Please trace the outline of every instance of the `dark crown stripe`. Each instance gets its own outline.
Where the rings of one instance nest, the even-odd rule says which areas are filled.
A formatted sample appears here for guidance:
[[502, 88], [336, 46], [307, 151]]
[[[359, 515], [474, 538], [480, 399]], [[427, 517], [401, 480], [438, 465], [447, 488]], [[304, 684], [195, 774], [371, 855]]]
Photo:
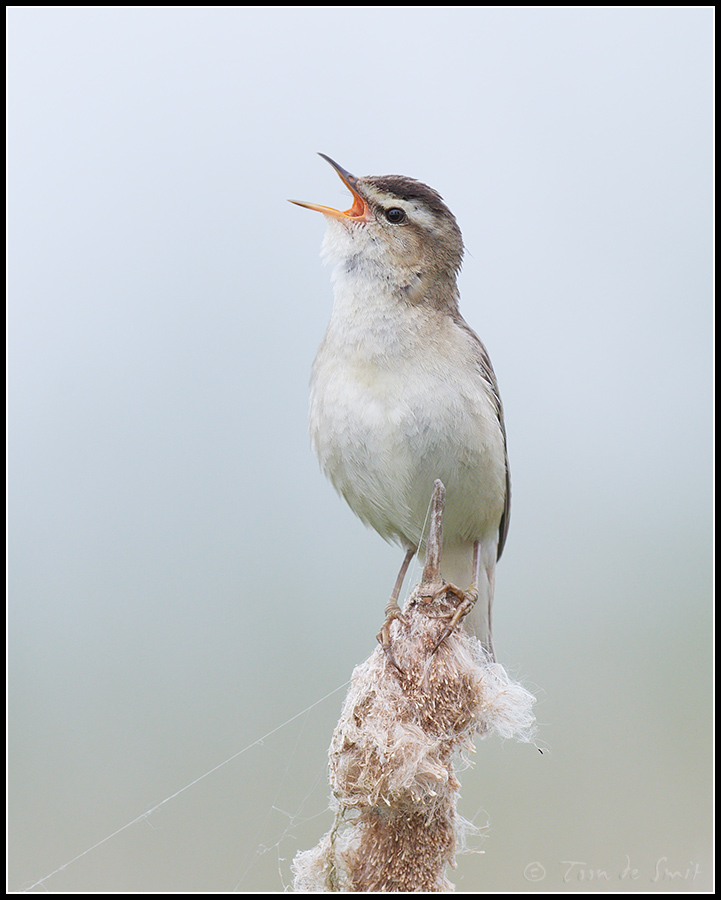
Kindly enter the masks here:
[[455, 220], [439, 193], [423, 183], [404, 176], [394, 175], [372, 176], [361, 179], [361, 180], [407, 201], [418, 200], [425, 204], [430, 210], [443, 216], [447, 216]]

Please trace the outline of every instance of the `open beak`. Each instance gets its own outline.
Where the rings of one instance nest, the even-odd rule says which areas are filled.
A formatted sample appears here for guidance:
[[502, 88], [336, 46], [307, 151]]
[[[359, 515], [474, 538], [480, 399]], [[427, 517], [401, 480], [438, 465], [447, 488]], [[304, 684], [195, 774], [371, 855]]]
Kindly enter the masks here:
[[366, 220], [368, 212], [368, 204], [355, 187], [358, 179], [325, 154], [319, 153], [336, 171], [343, 182], [353, 195], [353, 204], [347, 211], [340, 211], [330, 207], [299, 201], [292, 200], [288, 202], [313, 210], [321, 212], [325, 215], [340, 219], [344, 221], [361, 222]]

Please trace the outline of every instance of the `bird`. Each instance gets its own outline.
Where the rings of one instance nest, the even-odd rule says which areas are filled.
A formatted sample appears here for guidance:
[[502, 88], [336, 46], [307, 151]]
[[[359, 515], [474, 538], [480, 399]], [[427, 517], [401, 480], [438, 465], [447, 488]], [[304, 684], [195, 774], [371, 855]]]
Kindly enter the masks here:
[[327, 226], [320, 256], [332, 266], [333, 302], [330, 321], [312, 366], [309, 411], [310, 442], [324, 474], [358, 517], [388, 541], [400, 544], [405, 554], [386, 609], [386, 619], [378, 637], [388, 651], [391, 621], [402, 616], [398, 600], [410, 562], [417, 553], [423, 559], [427, 512], [435, 480], [440, 478], [446, 490], [440, 570], [446, 587], [462, 598], [463, 627], [478, 639], [489, 658], [495, 660], [491, 618], [496, 568], [507, 538], [510, 512], [510, 476], [504, 413], [494, 369], [484, 344], [460, 314], [457, 279], [465, 250], [458, 222], [439, 193], [419, 180], [400, 175], [356, 177], [322, 152], [352, 195], [352, 204], [346, 211], [302, 201], [289, 202], [324, 214]]

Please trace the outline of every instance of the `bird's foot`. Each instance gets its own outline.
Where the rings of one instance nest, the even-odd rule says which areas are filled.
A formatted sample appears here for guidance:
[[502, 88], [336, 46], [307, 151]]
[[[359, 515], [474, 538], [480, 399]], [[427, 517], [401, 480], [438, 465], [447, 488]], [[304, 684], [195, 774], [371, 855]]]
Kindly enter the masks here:
[[400, 672], [402, 671], [395, 658], [392, 651], [390, 629], [392, 622], [396, 619], [405, 622], [400, 606], [395, 598], [391, 598], [386, 607], [385, 611], [386, 617], [380, 631], [377, 636], [377, 639], [380, 644], [389, 663]]
[[459, 602], [453, 611], [436, 616], [434, 618], [446, 618], [450, 620], [435, 644], [431, 653], [435, 654], [439, 647], [455, 628], [458, 624], [472, 609], [478, 599], [478, 589], [473, 585], [467, 592], [449, 582], [444, 582], [431, 593], [423, 596], [432, 601], [444, 594], [453, 594], [458, 598]]

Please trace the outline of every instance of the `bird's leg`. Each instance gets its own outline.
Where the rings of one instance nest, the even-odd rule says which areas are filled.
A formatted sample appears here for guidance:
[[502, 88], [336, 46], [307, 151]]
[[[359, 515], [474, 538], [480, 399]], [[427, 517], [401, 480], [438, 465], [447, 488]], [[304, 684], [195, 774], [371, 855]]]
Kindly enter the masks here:
[[410, 547], [406, 552], [390, 597], [385, 609], [385, 619], [377, 638], [390, 662], [397, 668], [397, 665], [392, 655], [390, 644], [390, 626], [393, 620], [403, 616], [398, 602], [398, 598], [410, 563], [418, 548]]
[[450, 592], [459, 598], [460, 602], [451, 616], [448, 624], [437, 641], [433, 651], [435, 653], [440, 645], [453, 630], [456, 626], [471, 610], [477, 601], [481, 559], [480, 548], [480, 541], [475, 541], [473, 547], [473, 580], [467, 592], [450, 583], [445, 583], [436, 591], [434, 598], [445, 592]]

